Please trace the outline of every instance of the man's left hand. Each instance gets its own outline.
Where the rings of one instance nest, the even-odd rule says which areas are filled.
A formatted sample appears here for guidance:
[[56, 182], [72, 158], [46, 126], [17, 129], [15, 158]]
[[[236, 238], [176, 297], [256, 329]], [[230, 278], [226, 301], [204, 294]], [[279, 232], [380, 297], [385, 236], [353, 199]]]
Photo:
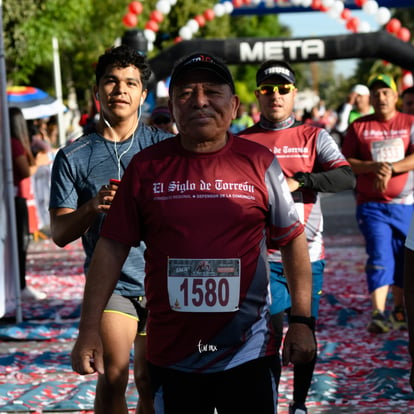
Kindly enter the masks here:
[[314, 357], [316, 353], [316, 343], [314, 335], [311, 329], [306, 324], [298, 323], [292, 323], [287, 331], [284, 342], [282, 355], [283, 361], [283, 365], [287, 366], [290, 362], [294, 364], [300, 364], [310, 362]]

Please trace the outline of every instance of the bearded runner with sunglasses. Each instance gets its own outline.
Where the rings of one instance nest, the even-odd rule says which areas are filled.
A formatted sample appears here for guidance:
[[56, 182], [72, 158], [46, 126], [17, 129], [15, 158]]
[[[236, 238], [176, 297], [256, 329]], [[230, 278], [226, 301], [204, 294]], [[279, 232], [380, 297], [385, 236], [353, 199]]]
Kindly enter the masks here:
[[[295, 86], [295, 74], [290, 65], [282, 61], [270, 60], [263, 63], [256, 73], [257, 88], [255, 94], [260, 106], [261, 114], [259, 122], [238, 134], [241, 136], [267, 146], [277, 158], [285, 175], [298, 212], [305, 229], [312, 266], [313, 281], [312, 292], [312, 317], [298, 321], [308, 324], [314, 331], [322, 288], [325, 259], [322, 233], [323, 227], [322, 214], [318, 192], [332, 193], [352, 189], [355, 185], [355, 177], [350, 166], [340, 151], [334, 140], [325, 129], [296, 121], [293, 111], [297, 90]], [[272, 297], [271, 318], [279, 350], [282, 342], [284, 313], [288, 313], [290, 322], [298, 322], [290, 313], [291, 300], [279, 250], [269, 250], [268, 255], [271, 272], [271, 291]], [[289, 414], [307, 414], [305, 403], [311, 383], [316, 360], [316, 354], [312, 362], [294, 365], [294, 381], [293, 400], [289, 407]], [[279, 371], [276, 376], [280, 379], [281, 366], [279, 361]]]

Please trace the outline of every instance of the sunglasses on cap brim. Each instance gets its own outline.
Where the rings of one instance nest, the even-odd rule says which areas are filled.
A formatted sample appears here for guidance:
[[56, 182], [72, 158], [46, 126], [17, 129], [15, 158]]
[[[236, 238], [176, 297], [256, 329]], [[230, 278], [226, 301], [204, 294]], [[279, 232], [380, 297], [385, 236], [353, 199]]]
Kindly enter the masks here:
[[283, 84], [275, 85], [265, 84], [260, 86], [256, 89], [261, 95], [271, 95], [277, 92], [281, 95], [285, 95], [290, 93], [290, 92], [296, 88], [293, 84]]

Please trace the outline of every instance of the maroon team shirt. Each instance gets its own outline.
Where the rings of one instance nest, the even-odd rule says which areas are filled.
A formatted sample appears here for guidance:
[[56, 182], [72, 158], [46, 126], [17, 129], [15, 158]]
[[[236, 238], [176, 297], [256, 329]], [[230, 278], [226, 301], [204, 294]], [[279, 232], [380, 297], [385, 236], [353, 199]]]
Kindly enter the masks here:
[[[342, 152], [348, 158], [354, 158], [365, 161], [387, 162], [392, 163], [403, 159], [414, 151], [414, 116], [397, 112], [392, 119], [385, 121], [378, 121], [375, 115], [370, 115], [356, 119], [349, 127], [343, 143]], [[409, 205], [413, 203], [413, 190], [414, 186], [413, 179], [413, 170], [405, 173], [395, 175], [391, 178], [385, 191], [381, 192], [375, 189], [373, 183], [375, 179], [375, 173], [357, 174], [357, 204], [369, 202], [392, 203]]]
[[[241, 132], [240, 136], [265, 145], [277, 158], [286, 177], [293, 177], [297, 172], [314, 173], [331, 170], [343, 166], [350, 166], [336, 144], [327, 131], [321, 128], [306, 124], [295, 125], [291, 127], [277, 130], [263, 129], [259, 123]], [[324, 259], [325, 255], [323, 237], [323, 220], [319, 193], [310, 189], [303, 188], [294, 192], [293, 196], [300, 219], [305, 226], [305, 230], [308, 243], [311, 262]], [[269, 255], [269, 262], [281, 262], [281, 255], [279, 251], [270, 250]]]
[[147, 328], [148, 342], [147, 351], [149, 361], [156, 365], [192, 372], [215, 372], [230, 368], [263, 356], [275, 354], [268, 322], [268, 272], [266, 252], [266, 241], [275, 247], [287, 244], [304, 231], [277, 160], [264, 146], [230, 135], [225, 147], [214, 153], [205, 154], [189, 152], [182, 148], [178, 136], [143, 150], [133, 158], [124, 175], [102, 231], [103, 236], [134, 247], [144, 240], [146, 247], [146, 289], [149, 313]]

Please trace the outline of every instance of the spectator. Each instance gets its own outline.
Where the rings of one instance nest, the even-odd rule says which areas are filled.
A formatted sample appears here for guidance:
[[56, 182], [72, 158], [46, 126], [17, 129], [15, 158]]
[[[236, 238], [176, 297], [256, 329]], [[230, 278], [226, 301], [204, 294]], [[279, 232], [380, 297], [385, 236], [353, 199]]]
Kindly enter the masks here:
[[402, 103], [402, 107], [401, 109], [403, 113], [414, 115], [414, 87], [409, 87], [402, 92], [401, 97]]
[[31, 145], [32, 151], [36, 158], [36, 163], [38, 167], [36, 172], [32, 178], [37, 214], [39, 221], [39, 228], [43, 235], [50, 233], [49, 203], [50, 193], [51, 167], [55, 152], [53, 148], [49, 133], [48, 120], [44, 119], [37, 119], [32, 128]]
[[[10, 133], [11, 139], [13, 174], [13, 179], [15, 191], [15, 207], [18, 255], [20, 278], [21, 299], [32, 300], [42, 300], [46, 298], [47, 294], [27, 285], [26, 278], [26, 264], [27, 252], [30, 242], [30, 234], [37, 230], [37, 218], [35, 209], [31, 178], [37, 169], [36, 162], [31, 150], [27, 123], [20, 108], [10, 107], [9, 111]], [[31, 224], [29, 217], [29, 208], [28, 203], [31, 203], [30, 207], [31, 211]]]
[[355, 120], [362, 116], [367, 115], [373, 113], [373, 109], [370, 103], [370, 93], [369, 89], [366, 85], [360, 84], [356, 84], [351, 90], [347, 98], [346, 102], [342, 105], [338, 111], [338, 121], [336, 126], [336, 130], [342, 134], [345, 133], [349, 125]]
[[[357, 177], [356, 195], [357, 199], [357, 221], [361, 232], [365, 239], [368, 257], [365, 269], [369, 293], [371, 297], [372, 309], [371, 319], [368, 325], [368, 331], [372, 333], [381, 333], [388, 332], [391, 326], [395, 329], [406, 329], [406, 319], [403, 300], [403, 269], [404, 243], [408, 231], [413, 210], [414, 169], [414, 116], [400, 113], [396, 108], [398, 97], [397, 87], [392, 77], [381, 73], [370, 80], [369, 85], [374, 113], [357, 119], [349, 126], [342, 149]], [[390, 285], [392, 289], [394, 306], [388, 320], [386, 312], [387, 297]]]
[[258, 106], [256, 102], [253, 102], [249, 104], [249, 114], [253, 121], [253, 123], [255, 123], [259, 122], [260, 118], [260, 111]]
[[242, 103], [240, 103], [239, 108], [238, 106], [237, 113], [235, 119], [233, 119], [230, 127], [230, 131], [234, 134], [236, 134], [241, 131], [254, 124], [253, 120], [249, 114], [248, 114], [246, 105]]
[[148, 124], [164, 130], [173, 134], [177, 134], [177, 130], [174, 122], [172, 118], [168, 106], [158, 106], [152, 111]]
[[197, 53], [186, 57], [175, 65], [171, 76], [169, 105], [180, 135], [141, 151], [129, 165], [110, 210], [94, 254], [86, 283], [79, 333], [72, 355], [72, 363], [75, 370], [83, 374], [102, 370], [102, 356], [98, 325], [106, 302], [117, 280], [117, 274], [131, 246], [145, 240], [147, 264], [146, 284], [149, 308], [147, 353], [155, 395], [156, 412], [168, 414], [221, 412], [275, 414], [275, 400], [272, 372], [275, 362], [275, 349], [271, 341], [268, 322], [268, 280], [266, 260], [266, 239], [274, 247], [281, 247], [286, 264], [286, 274], [292, 293], [292, 321], [284, 343], [284, 362], [305, 362], [314, 357], [315, 345], [310, 323], [311, 272], [305, 237], [286, 184], [277, 161], [266, 148], [227, 132], [239, 105], [230, 71], [218, 58], [205, 53]]

